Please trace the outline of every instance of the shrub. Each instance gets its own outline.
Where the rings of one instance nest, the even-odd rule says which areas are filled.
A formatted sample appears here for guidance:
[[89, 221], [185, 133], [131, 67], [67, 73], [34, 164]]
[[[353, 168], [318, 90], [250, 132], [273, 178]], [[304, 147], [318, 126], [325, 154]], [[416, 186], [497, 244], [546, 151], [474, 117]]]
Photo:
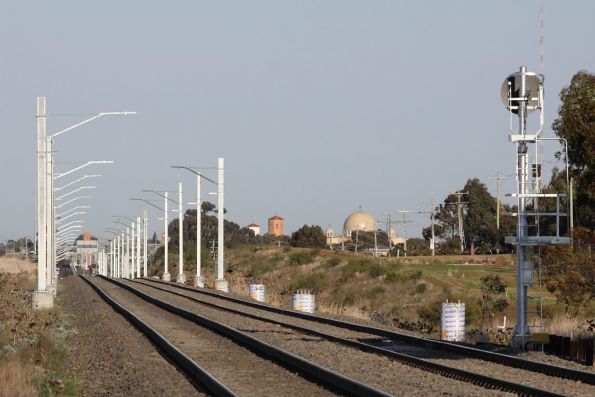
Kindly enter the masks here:
[[393, 271], [390, 271], [386, 273], [385, 278], [385, 282], [390, 283], [405, 281], [402, 275], [402, 273], [398, 273]]
[[422, 275], [422, 271], [418, 270], [409, 270], [404, 272], [404, 276], [406, 280], [416, 280], [420, 279]]
[[301, 265], [311, 263], [314, 259], [314, 255], [310, 252], [296, 252], [289, 255], [289, 261], [290, 265]]
[[375, 286], [367, 292], [366, 296], [368, 297], [366, 298], [372, 299], [376, 298], [379, 295], [383, 294], [385, 291], [385, 289], [381, 286]]
[[401, 314], [402, 312], [402, 308], [400, 305], [396, 304], [392, 306], [392, 308], [390, 309], [390, 313], [394, 318], [398, 318]]
[[269, 262], [258, 262], [254, 264], [253, 264], [250, 269], [247, 275], [249, 277], [253, 277], [261, 275], [266, 273], [270, 271], [274, 268], [274, 264]]
[[345, 306], [351, 306], [355, 304], [359, 298], [359, 291], [354, 289], [335, 289], [332, 294], [335, 301], [338, 305]]
[[440, 321], [440, 301], [435, 301], [417, 309], [417, 313], [419, 317], [418, 325], [418, 329], [421, 331], [430, 333], [436, 327], [437, 327]]
[[351, 260], [341, 269], [342, 273], [343, 279], [347, 279], [353, 277], [357, 273], [361, 273], [370, 272], [371, 270], [376, 264], [368, 259], [364, 258], [356, 258]]
[[299, 289], [307, 289], [311, 290], [315, 293], [320, 292], [327, 288], [330, 282], [326, 273], [322, 272], [316, 272], [306, 275], [300, 275], [291, 283], [290, 288], [292, 292], [293, 292]]
[[331, 257], [327, 260], [326, 265], [329, 267], [334, 267], [340, 264], [341, 262], [341, 258], [337, 256], [332, 256], [334, 257]]
[[381, 264], [377, 263], [372, 263], [368, 271], [368, 273], [370, 276], [371, 277], [376, 278], [381, 276], [385, 271]]
[[385, 282], [392, 283], [396, 282], [401, 283], [411, 280], [415, 281], [420, 279], [422, 275], [422, 272], [418, 270], [413, 271], [412, 269], [404, 272], [387, 271], [385, 277]]
[[427, 289], [427, 284], [422, 282], [423, 283], [416, 284], [415, 291], [415, 293], [419, 294], [424, 293]]

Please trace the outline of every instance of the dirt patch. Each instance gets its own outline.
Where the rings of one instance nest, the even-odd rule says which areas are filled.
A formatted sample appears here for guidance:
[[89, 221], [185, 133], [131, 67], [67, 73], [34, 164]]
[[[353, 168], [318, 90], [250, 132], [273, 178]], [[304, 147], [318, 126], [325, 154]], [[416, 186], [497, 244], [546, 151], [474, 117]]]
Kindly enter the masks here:
[[70, 339], [71, 352], [67, 361], [78, 378], [82, 380], [82, 384], [79, 388], [81, 396], [191, 396], [201, 395], [190, 383], [185, 376], [159, 354], [154, 346], [137, 330], [98, 296], [83, 280], [76, 276], [63, 279], [64, 293], [63, 311], [70, 316], [71, 325], [77, 329], [77, 334]]

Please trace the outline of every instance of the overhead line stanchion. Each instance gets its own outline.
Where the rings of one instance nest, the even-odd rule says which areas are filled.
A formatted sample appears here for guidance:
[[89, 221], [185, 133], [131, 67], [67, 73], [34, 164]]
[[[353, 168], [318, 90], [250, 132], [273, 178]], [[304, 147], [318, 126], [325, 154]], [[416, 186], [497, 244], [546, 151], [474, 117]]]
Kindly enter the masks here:
[[147, 229], [148, 225], [147, 210], [144, 210], [143, 215], [143, 238], [144, 242], [143, 247], [143, 277], [148, 277], [147, 270], [147, 235], [148, 231]]
[[229, 288], [228, 283], [224, 278], [224, 158], [220, 157], [218, 160], [218, 187], [217, 191], [218, 199], [218, 243], [217, 250], [218, 254], [217, 267], [217, 278], [215, 281], [215, 289], [228, 292]]
[[135, 245], [136, 241], [136, 234], [139, 233], [135, 230], [136, 228], [135, 222], [132, 222], [131, 231], [131, 242], [130, 242], [131, 260], [130, 279], [136, 278], [135, 277], [136, 254], [136, 249]]
[[204, 280], [201, 275], [201, 247], [202, 233], [201, 226], [202, 222], [201, 205], [201, 175], [197, 173], [196, 180], [196, 214], [197, 218], [196, 247], [196, 273], [194, 281], [194, 287], [204, 287]]
[[47, 220], [46, 207], [47, 182], [46, 137], [46, 97], [37, 97], [37, 140], [38, 176], [38, 189], [37, 193], [38, 211], [38, 246], [37, 289], [33, 294], [32, 301], [33, 309], [53, 308], [54, 298], [52, 294], [48, 294], [47, 287], [46, 269], [47, 265]]
[[136, 230], [137, 228], [136, 239], [136, 274], [137, 278], [141, 278], [140, 263], [140, 217], [137, 217]]
[[164, 235], [164, 273], [162, 279], [165, 281], [171, 281], [171, 275], [168, 271], [168, 192], [165, 192], [164, 195]]
[[178, 187], [178, 196], [179, 234], [179, 272], [177, 278], [177, 283], [185, 283], [186, 279], [184, 272], [184, 262], [183, 239], [183, 221], [184, 217], [183, 210], [183, 189], [182, 184], [183, 183], [179, 182]]

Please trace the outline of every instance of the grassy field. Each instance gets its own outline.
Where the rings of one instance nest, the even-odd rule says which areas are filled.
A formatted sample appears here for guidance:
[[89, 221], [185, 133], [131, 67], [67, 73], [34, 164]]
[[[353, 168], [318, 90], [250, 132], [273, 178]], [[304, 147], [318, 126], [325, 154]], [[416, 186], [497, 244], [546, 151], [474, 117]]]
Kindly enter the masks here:
[[[320, 312], [358, 317], [432, 333], [436, 333], [440, 318], [439, 307], [445, 300], [466, 302], [467, 329], [479, 328], [481, 317], [480, 303], [481, 295], [480, 285], [481, 278], [489, 274], [499, 275], [507, 285], [506, 294], [510, 306], [486, 325], [493, 328], [501, 323], [506, 315], [508, 327], [514, 324], [516, 291], [515, 282], [516, 272], [513, 258], [509, 255], [415, 257], [401, 258], [376, 258], [368, 256], [357, 256], [352, 253], [269, 246], [265, 247], [244, 246], [226, 250], [226, 277], [233, 292], [245, 295], [250, 282], [266, 284], [268, 302], [289, 308], [292, 293], [299, 289], [310, 289], [316, 294], [317, 308]], [[529, 290], [530, 297], [543, 297], [544, 312], [546, 322], [559, 319], [563, 313], [563, 308], [547, 290], [536, 285]], [[213, 283], [214, 262], [208, 261], [203, 266], [207, 282]], [[595, 302], [582, 313], [581, 318], [593, 318], [595, 307]], [[539, 299], [531, 299], [529, 311], [539, 311]], [[175, 275], [177, 259], [170, 255], [170, 264], [174, 264], [170, 272]], [[187, 266], [188, 276], [192, 277], [192, 265]]]

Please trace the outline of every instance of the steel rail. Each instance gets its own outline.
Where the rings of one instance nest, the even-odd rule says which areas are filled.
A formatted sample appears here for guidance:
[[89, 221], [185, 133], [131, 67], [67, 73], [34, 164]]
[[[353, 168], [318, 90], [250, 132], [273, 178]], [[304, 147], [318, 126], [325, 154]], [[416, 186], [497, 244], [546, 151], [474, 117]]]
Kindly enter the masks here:
[[449, 352], [530, 371], [550, 376], [573, 380], [595, 385], [595, 373], [573, 369], [550, 364], [536, 362], [500, 353], [492, 352], [472, 347], [405, 334], [376, 327], [363, 325], [316, 315], [280, 308], [257, 302], [230, 296], [220, 292], [214, 291], [148, 278], [144, 278], [143, 280], [167, 285], [183, 289], [264, 310], [321, 323], [335, 326], [350, 330], [372, 334], [404, 342], [408, 344], [428, 349], [432, 349]]
[[228, 338], [238, 345], [243, 346], [261, 356], [271, 360], [282, 366], [296, 371], [306, 378], [311, 379], [333, 391], [337, 391], [343, 395], [357, 397], [390, 397], [390, 394], [346, 376], [267, 343], [238, 330], [200, 315], [178, 307], [155, 298], [127, 284], [115, 279], [102, 276], [98, 276], [136, 295], [140, 298], [171, 313], [186, 319]]
[[178, 349], [154, 329], [114, 300], [87, 277], [81, 275], [80, 277], [86, 282], [109, 304], [118, 312], [121, 314], [152, 341], [165, 355], [169, 359], [188, 376], [195, 385], [199, 385], [203, 387], [214, 395], [229, 397], [238, 397], [238, 395], [232, 391], [189, 357]]
[[185, 298], [211, 308], [239, 315], [260, 321], [281, 326], [314, 336], [355, 348], [362, 351], [374, 353], [394, 359], [400, 363], [453, 379], [492, 389], [515, 393], [522, 396], [549, 397], [562, 397], [562, 395], [525, 385], [507, 381], [436, 363], [410, 355], [393, 351], [361, 342], [335, 336], [308, 328], [259, 316], [234, 309], [221, 306], [214, 303], [203, 301], [171, 290], [147, 284], [137, 280], [129, 281]]

